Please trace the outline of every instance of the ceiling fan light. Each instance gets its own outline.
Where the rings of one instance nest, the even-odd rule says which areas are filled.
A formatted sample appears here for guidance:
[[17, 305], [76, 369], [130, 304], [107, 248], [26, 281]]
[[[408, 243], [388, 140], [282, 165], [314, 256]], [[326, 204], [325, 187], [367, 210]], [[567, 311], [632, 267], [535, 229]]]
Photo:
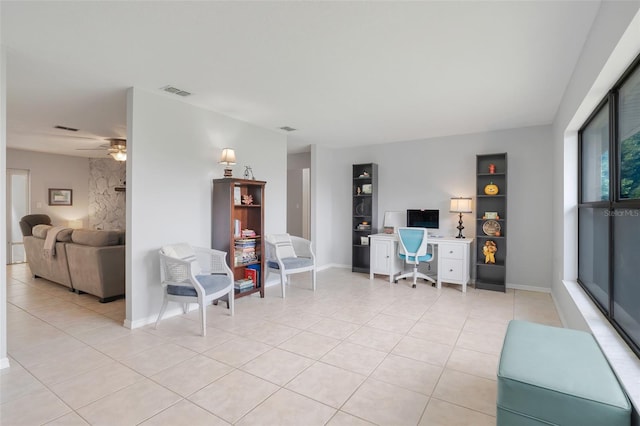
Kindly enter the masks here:
[[116, 151], [118, 152], [111, 152], [110, 155], [117, 161], [126, 161], [126, 156], [127, 158], [126, 152], [120, 151]]

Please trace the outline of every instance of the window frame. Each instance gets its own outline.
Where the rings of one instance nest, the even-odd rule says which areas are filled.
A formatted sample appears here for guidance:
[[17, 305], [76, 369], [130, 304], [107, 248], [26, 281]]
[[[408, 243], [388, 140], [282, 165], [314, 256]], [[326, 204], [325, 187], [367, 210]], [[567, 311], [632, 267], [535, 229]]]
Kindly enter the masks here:
[[[578, 210], [604, 208], [611, 212], [622, 209], [640, 209], [640, 199], [622, 199], [620, 186], [621, 176], [621, 163], [618, 138], [619, 120], [619, 90], [635, 72], [640, 72], [640, 54], [626, 70], [588, 117], [578, 131]], [[609, 109], [609, 181], [608, 200], [584, 201], [583, 196], [583, 181], [582, 177], [584, 156], [583, 143], [584, 145], [583, 134], [587, 127], [607, 105]], [[578, 276], [577, 281], [589, 297], [638, 357], [640, 357], [640, 341], [635, 341], [617, 322], [615, 316], [615, 246], [614, 221], [615, 215], [608, 215], [608, 284], [608, 306], [604, 307], [596, 298]], [[578, 241], [578, 271], [580, 271], [580, 265], [581, 261]], [[581, 226], [578, 213], [578, 231]]]

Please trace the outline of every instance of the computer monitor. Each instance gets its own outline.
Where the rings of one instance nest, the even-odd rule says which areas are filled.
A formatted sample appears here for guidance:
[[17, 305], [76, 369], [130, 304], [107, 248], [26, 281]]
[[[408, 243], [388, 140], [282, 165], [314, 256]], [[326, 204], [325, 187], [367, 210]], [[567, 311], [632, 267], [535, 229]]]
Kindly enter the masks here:
[[407, 209], [407, 227], [418, 227], [432, 229], [439, 229], [439, 210], [427, 209]]

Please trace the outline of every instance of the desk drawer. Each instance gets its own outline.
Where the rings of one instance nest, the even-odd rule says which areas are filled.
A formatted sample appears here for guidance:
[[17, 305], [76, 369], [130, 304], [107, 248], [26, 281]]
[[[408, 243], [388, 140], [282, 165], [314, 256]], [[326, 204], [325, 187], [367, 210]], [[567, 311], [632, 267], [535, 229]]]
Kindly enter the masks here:
[[462, 282], [463, 278], [463, 263], [461, 260], [453, 259], [443, 259], [441, 263], [441, 268], [438, 272], [440, 276], [440, 280], [446, 282]]
[[444, 259], [460, 259], [460, 260], [464, 259], [464, 253], [467, 247], [459, 244], [439, 244], [440, 256]]

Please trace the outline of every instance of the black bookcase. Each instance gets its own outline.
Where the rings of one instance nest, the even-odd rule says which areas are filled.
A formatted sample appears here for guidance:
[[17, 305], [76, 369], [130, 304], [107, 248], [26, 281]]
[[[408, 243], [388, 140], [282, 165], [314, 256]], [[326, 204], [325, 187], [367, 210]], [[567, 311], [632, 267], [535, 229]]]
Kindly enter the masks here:
[[[477, 155], [476, 216], [476, 279], [475, 288], [505, 292], [506, 288], [506, 268], [508, 228], [507, 203], [508, 186], [507, 171], [507, 153]], [[493, 255], [495, 263], [487, 262], [484, 247], [494, 245], [497, 250]]]
[[369, 235], [377, 232], [376, 228], [378, 219], [378, 206], [377, 202], [378, 182], [378, 165], [374, 163], [369, 163], [365, 164], [357, 164], [353, 165], [352, 174], [352, 272], [358, 272], [369, 273], [370, 267], [370, 258]]

